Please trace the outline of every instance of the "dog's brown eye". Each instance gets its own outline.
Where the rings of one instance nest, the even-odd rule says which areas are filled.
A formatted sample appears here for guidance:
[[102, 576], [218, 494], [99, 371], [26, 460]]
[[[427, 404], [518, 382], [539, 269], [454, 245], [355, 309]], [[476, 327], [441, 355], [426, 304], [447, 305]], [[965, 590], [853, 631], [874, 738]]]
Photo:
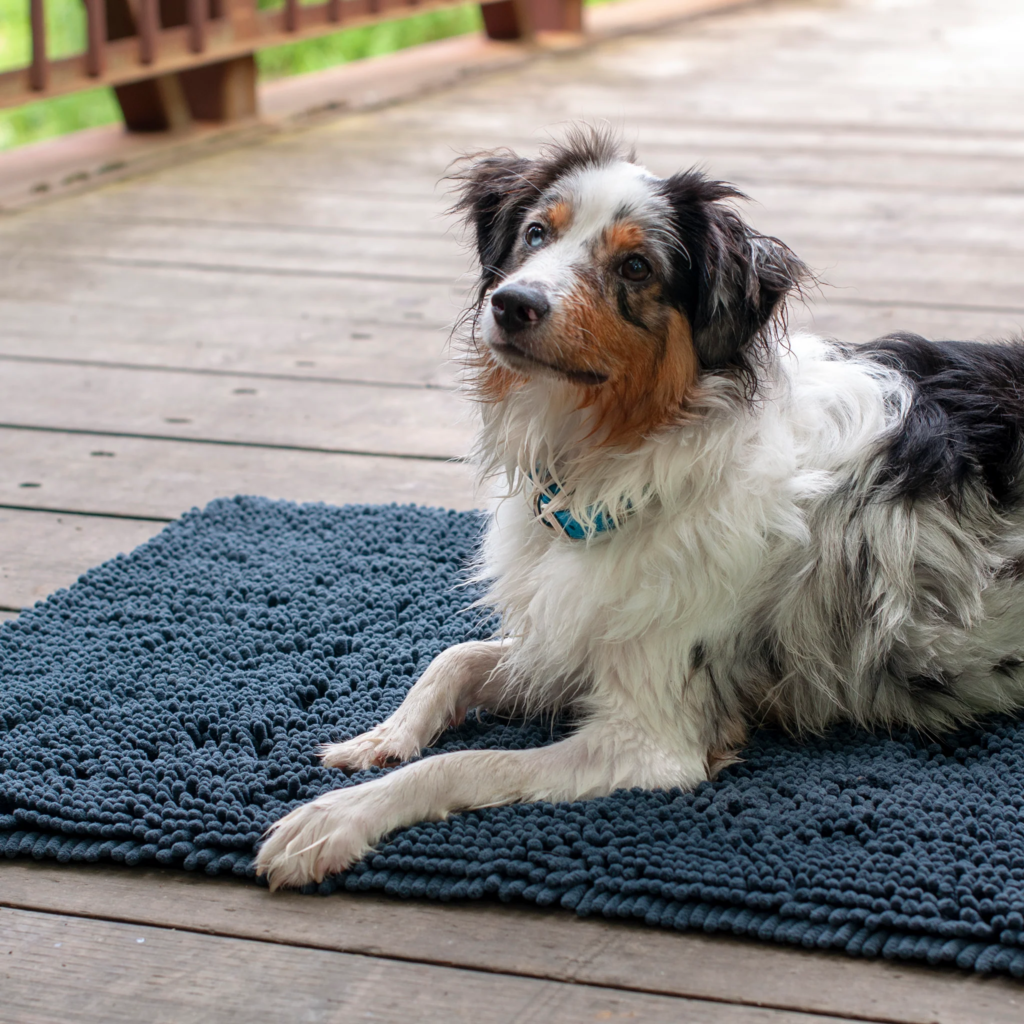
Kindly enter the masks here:
[[619, 274], [628, 280], [636, 282], [643, 281], [651, 276], [651, 268], [648, 262], [640, 256], [632, 256], [625, 260], [619, 267]]
[[541, 245], [544, 240], [544, 228], [539, 224], [532, 224], [527, 228], [524, 236], [526, 244], [531, 247], [537, 247]]

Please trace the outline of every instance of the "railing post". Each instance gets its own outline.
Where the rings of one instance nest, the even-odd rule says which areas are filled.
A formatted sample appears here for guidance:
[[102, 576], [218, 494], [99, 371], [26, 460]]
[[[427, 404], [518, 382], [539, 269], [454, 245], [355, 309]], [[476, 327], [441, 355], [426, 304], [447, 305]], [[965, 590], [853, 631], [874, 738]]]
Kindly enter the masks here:
[[481, 12], [484, 24], [485, 35], [490, 39], [503, 41], [525, 39], [532, 35], [532, 28], [528, 17], [529, 13], [525, 0], [500, 0], [500, 2], [481, 4]]
[[49, 69], [47, 59], [45, 13], [44, 0], [30, 0], [30, 12], [32, 43], [32, 58], [29, 77], [31, 90], [44, 91], [47, 87], [49, 79]]
[[[250, 119], [258, 114], [258, 105], [256, 88], [257, 70], [253, 52], [241, 56], [182, 71], [178, 75], [193, 118], [200, 121], [229, 122]], [[235, 38], [243, 40], [256, 37], [257, 31], [257, 0], [221, 0], [220, 13], [233, 27]]]
[[191, 52], [200, 53], [204, 52], [206, 44], [206, 25], [209, 15], [209, 0], [187, 0], [187, 14], [189, 29], [189, 45]]
[[500, 0], [500, 2], [481, 4], [485, 33], [489, 38], [499, 40], [528, 39], [540, 32], [562, 32], [579, 33], [583, 32], [582, 0]]
[[95, 77], [103, 75], [106, 69], [106, 53], [107, 29], [106, 6], [104, 0], [85, 0], [87, 20], [87, 35], [86, 68], [88, 75]]
[[[251, 53], [179, 72], [159, 75], [114, 88], [126, 125], [130, 131], [159, 131], [186, 127], [195, 120], [229, 122], [253, 117], [257, 112], [255, 59]], [[256, 34], [256, 0], [222, 0], [212, 5], [210, 0], [86, 0], [90, 5], [102, 5], [106, 24], [105, 37], [112, 40], [138, 36], [140, 63], [148, 65], [157, 61], [157, 45], [160, 29], [188, 25], [189, 50], [196, 53], [205, 52], [207, 45], [207, 32], [211, 11], [228, 19], [235, 28], [236, 37], [244, 39]]]
[[157, 36], [160, 26], [160, 17], [159, 0], [137, 0], [135, 7], [135, 17], [139, 42], [139, 58], [142, 64], [150, 64], [155, 61], [157, 53]]
[[564, 31], [574, 33], [584, 33], [583, 0], [561, 0], [562, 4], [561, 18]]
[[[191, 115], [178, 75], [164, 74], [114, 88], [121, 110], [127, 130], [140, 132], [173, 130], [185, 127], [191, 122]], [[157, 55], [156, 36], [160, 26], [160, 0], [140, 0], [130, 6], [128, 0], [103, 0], [108, 40], [138, 37], [140, 63], [153, 63]]]
[[255, 60], [251, 53], [240, 57], [222, 61], [183, 71], [178, 75], [193, 118], [197, 120], [227, 123], [255, 117], [257, 113], [257, 97], [256, 86], [257, 72]]

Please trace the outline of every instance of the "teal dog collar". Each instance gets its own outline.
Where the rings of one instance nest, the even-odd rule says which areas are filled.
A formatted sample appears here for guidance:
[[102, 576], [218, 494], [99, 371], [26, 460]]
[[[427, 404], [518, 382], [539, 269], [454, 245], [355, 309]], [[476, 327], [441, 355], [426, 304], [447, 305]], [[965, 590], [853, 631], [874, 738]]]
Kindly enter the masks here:
[[534, 505], [537, 516], [548, 528], [559, 530], [573, 540], [585, 540], [604, 532], [615, 530], [617, 526], [616, 521], [607, 509], [601, 509], [596, 506], [589, 506], [586, 512], [591, 525], [585, 526], [566, 509], [547, 511], [547, 507], [561, 491], [558, 485], [550, 481], [547, 486], [537, 491]]

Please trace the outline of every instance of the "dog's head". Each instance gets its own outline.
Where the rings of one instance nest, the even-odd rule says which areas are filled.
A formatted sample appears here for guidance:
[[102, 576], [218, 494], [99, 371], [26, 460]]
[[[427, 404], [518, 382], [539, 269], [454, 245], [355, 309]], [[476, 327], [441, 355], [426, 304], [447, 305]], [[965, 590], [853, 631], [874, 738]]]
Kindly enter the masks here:
[[580, 405], [598, 405], [618, 420], [605, 434], [619, 444], [685, 415], [687, 401], [707, 374], [726, 374], [742, 382], [746, 394], [756, 389], [757, 372], [785, 295], [798, 286], [807, 270], [784, 244], [750, 230], [727, 202], [743, 196], [737, 189], [691, 170], [661, 180], [637, 164], [606, 134], [579, 128], [537, 160], [498, 152], [470, 158], [457, 175], [461, 191], [458, 206], [474, 230], [481, 269], [478, 320], [484, 397], [500, 397], [531, 376], [544, 375], [581, 388]]

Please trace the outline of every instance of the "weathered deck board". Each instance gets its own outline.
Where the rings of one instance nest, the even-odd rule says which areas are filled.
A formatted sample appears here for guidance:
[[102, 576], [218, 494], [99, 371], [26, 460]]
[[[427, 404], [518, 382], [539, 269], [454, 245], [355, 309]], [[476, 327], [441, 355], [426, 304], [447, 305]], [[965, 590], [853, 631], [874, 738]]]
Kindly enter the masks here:
[[426, 281], [389, 276], [385, 269], [360, 275], [345, 273], [286, 273], [269, 265], [259, 274], [250, 268], [201, 268], [201, 253], [195, 262], [154, 261], [149, 267], [129, 258], [108, 257], [104, 262], [82, 262], [55, 256], [4, 259], [0, 295], [5, 302], [50, 301], [58, 291], [63, 301], [103, 309], [109, 316], [122, 309], [183, 317], [252, 316], [279, 319], [286, 308], [289, 321], [297, 312], [311, 320], [339, 315], [337, 311], [358, 309], [362, 320], [430, 322], [440, 328], [453, 320], [464, 308], [468, 285], [458, 291], [447, 276], [424, 274]]
[[[580, 117], [621, 127], [650, 168], [663, 175], [695, 163], [751, 192], [750, 220], [791, 244], [828, 282], [791, 320], [852, 341], [903, 328], [938, 337], [1007, 336], [1024, 324], [1024, 70], [1018, 55], [1024, 12], [1015, 0], [783, 0], [569, 55], [555, 55], [422, 100], [292, 133], [0, 220], [0, 422], [32, 428], [0, 430], [0, 618], [162, 529], [163, 521], [218, 494], [253, 492], [301, 500], [411, 500], [472, 508], [468, 469], [460, 463], [336, 454], [340, 450], [462, 455], [470, 433], [458, 416], [445, 355], [448, 329], [472, 294], [467, 255], [445, 215], [445, 170], [458, 153], [506, 144], [530, 151], [562, 122]], [[374, 1007], [382, 1019], [604, 1019], [761, 1021], [858, 1019], [916, 1024], [1005, 1024], [1023, 1018], [1019, 982], [675, 933], [527, 908], [405, 904], [378, 898], [274, 896], [245, 883], [182, 874], [16, 863], [0, 864], [0, 904], [31, 912], [12, 917], [13, 953], [0, 957], [5, 1019], [121, 1019], [233, 1019], [244, 1002], [246, 1019], [359, 1019]]]
[[[829, 275], [837, 288], [855, 288], [866, 294], [891, 293], [897, 298], [928, 296], [927, 283], [939, 279], [950, 282], [950, 301], [970, 302], [976, 305], [1024, 307], [1019, 284], [1024, 277], [1024, 248], [991, 230], [988, 238], [972, 243], [962, 215], [947, 226], [939, 219], [939, 231], [914, 230], [909, 238], [894, 225], [885, 239], [886, 207], [878, 213], [867, 231], [857, 203], [845, 213], [837, 202], [827, 211], [813, 210], [798, 218], [784, 208], [768, 216], [755, 207], [751, 219], [758, 227], [786, 231], [788, 241], [811, 266], [836, 269]], [[40, 262], [76, 260], [92, 266], [130, 267], [148, 271], [177, 270], [248, 279], [251, 290], [259, 291], [264, 276], [340, 277], [366, 274], [368, 266], [377, 266], [404, 282], [424, 283], [423, 265], [438, 275], [432, 283], [447, 285], [466, 271], [465, 258], [443, 239], [425, 241], [410, 250], [390, 239], [371, 254], [352, 252], [348, 245], [316, 234], [295, 245], [295, 235], [283, 236], [289, 245], [281, 247], [281, 234], [269, 232], [232, 238], [229, 231], [206, 232], [219, 240], [220, 245], [203, 244], [201, 258], [194, 255], [205, 234], [161, 226], [136, 231], [110, 245], [97, 246], [95, 225], [84, 225], [76, 231], [52, 232], [45, 244], [18, 251], [18, 258], [37, 268]], [[836, 217], [857, 225], [860, 230], [831, 233], [821, 227]], [[1024, 216], [1013, 218], [1007, 210], [1008, 223], [1024, 226]], [[15, 270], [8, 287], [13, 287], [21, 275]], [[884, 241], [885, 259], [880, 261], [878, 248]], [[966, 246], [956, 240], [966, 234]]]
[[533, 1020], [541, 1024], [584, 1024], [595, 1021], [641, 1020], [650, 1024], [671, 1024], [686, 1019], [716, 1024], [835, 1024], [835, 1017], [662, 996], [582, 984], [565, 985], [544, 980], [292, 946], [59, 915], [0, 909], [0, 980], [3, 986], [4, 1017], [8, 1024], [69, 1019], [86, 1024], [203, 1021], [278, 1024], [282, 1021], [422, 1021], [426, 1024], [499, 1024]]
[[444, 461], [463, 456], [473, 434], [464, 403], [449, 390], [270, 379], [256, 380], [141, 369], [7, 362], [0, 385], [1, 426], [12, 425], [143, 436], [152, 436], [336, 452], [358, 452]]
[[[294, 217], [291, 222], [275, 223], [262, 215], [265, 204], [257, 204], [228, 218], [223, 215], [226, 196], [208, 194], [177, 216], [155, 215], [143, 203], [115, 218], [108, 209], [103, 216], [83, 215], [70, 224], [54, 218], [52, 209], [47, 220], [15, 233], [11, 228], [0, 234], [3, 251], [63, 248], [69, 245], [95, 248], [99, 236], [105, 248], [167, 254], [170, 249], [193, 253], [197, 247], [252, 259], [254, 253], [283, 253], [287, 258], [316, 267], [320, 258], [345, 258], [364, 270], [369, 261], [443, 257], [457, 274], [465, 270], [466, 250], [459, 240], [457, 221], [445, 217], [431, 233], [384, 228], [370, 210], [365, 220], [355, 215], [349, 195], [344, 211], [324, 211], [338, 218], [338, 225], [298, 222], [304, 213], [289, 200], [274, 202], [274, 213]], [[901, 247], [960, 242], [975, 252], [998, 251], [1024, 252], [1024, 244], [1006, 231], [1007, 225], [1024, 225], [1024, 197], [1017, 188], [1004, 194], [972, 194], [969, 205], [959, 193], [928, 195], [920, 187], [884, 188], [869, 181], [811, 188], [772, 178], [758, 187], [753, 203], [745, 207], [748, 218], [773, 218], [801, 238], [843, 244], [883, 241]], [[436, 208], [442, 198], [427, 190], [420, 198], [430, 208]], [[386, 200], [386, 192], [375, 195], [376, 205]], [[925, 160], [932, 165], [942, 157], [929, 155]], [[1010, 166], [1024, 160], [1024, 152]], [[182, 202], [175, 196], [176, 210]]]
[[562, 911], [476, 902], [440, 906], [367, 895], [337, 894], [327, 899], [290, 894], [274, 894], [234, 879], [209, 880], [182, 872], [93, 866], [61, 866], [20, 862], [5, 867], [0, 906], [102, 918], [291, 945], [628, 990], [910, 1024], [1018, 1024], [1024, 1009], [1024, 990], [1018, 983], [900, 964], [880, 964], [799, 949], [659, 931], [632, 922], [584, 921]]
[[441, 463], [279, 450], [256, 446], [201, 444], [171, 439], [163, 441], [0, 428], [0, 463], [5, 469], [0, 481], [0, 504], [117, 516], [145, 516], [172, 519], [217, 497], [251, 494], [297, 501], [324, 501], [332, 504], [414, 502], [463, 510], [477, 507], [471, 470], [465, 463]]
[[194, 370], [219, 374], [237, 373], [334, 382], [356, 381], [452, 387], [456, 375], [449, 361], [447, 333], [441, 326], [417, 320], [401, 323], [305, 316], [293, 310], [291, 316], [275, 316], [196, 314], [186, 320], [168, 310], [119, 309], [113, 319], [109, 307], [68, 302], [27, 301], [7, 303], [5, 329], [0, 337], [0, 357], [32, 362], [83, 360], [94, 364]]

